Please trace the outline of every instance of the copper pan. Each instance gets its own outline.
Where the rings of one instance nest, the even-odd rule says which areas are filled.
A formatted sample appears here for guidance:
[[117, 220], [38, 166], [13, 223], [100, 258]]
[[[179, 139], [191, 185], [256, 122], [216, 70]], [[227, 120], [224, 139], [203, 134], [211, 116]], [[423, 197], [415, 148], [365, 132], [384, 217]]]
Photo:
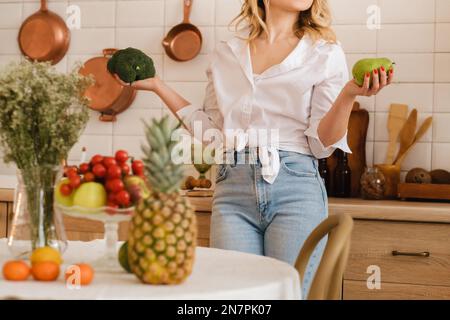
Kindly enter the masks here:
[[24, 21], [20, 29], [18, 39], [20, 49], [25, 56], [32, 60], [43, 61], [51, 61], [52, 65], [58, 63], [65, 55], [69, 47], [70, 39], [70, 32], [66, 25], [65, 21], [59, 16], [48, 9], [46, 0], [41, 0], [41, 6], [40, 10], [29, 17]]
[[182, 23], [177, 25], [171, 29], [162, 44], [168, 56], [176, 61], [187, 61], [196, 57], [200, 52], [202, 45], [202, 36], [200, 30], [189, 21], [193, 0], [184, 0], [184, 18]]
[[92, 75], [96, 83], [86, 90], [85, 94], [90, 100], [90, 109], [100, 112], [99, 120], [108, 122], [112, 121], [116, 121], [116, 115], [126, 110], [131, 105], [135, 98], [136, 94], [136, 90], [129, 86], [124, 86], [120, 85], [107, 69], [107, 62], [117, 49], [103, 49], [103, 56], [94, 57], [85, 62], [83, 68], [80, 69], [80, 74], [85, 75]]

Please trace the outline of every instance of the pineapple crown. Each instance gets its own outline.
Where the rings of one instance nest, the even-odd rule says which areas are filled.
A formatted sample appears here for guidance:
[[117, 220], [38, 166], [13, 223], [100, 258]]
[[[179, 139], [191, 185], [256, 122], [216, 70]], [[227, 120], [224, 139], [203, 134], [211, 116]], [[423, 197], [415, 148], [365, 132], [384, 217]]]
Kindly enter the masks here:
[[142, 144], [141, 148], [144, 155], [143, 160], [145, 167], [145, 174], [152, 187], [156, 192], [167, 193], [171, 193], [179, 190], [183, 177], [183, 165], [174, 163], [171, 158], [172, 150], [178, 142], [171, 139], [172, 133], [180, 127], [180, 123], [176, 126], [172, 125], [168, 116], [164, 116], [161, 120], [152, 119], [151, 123], [144, 122], [146, 139], [147, 145]]

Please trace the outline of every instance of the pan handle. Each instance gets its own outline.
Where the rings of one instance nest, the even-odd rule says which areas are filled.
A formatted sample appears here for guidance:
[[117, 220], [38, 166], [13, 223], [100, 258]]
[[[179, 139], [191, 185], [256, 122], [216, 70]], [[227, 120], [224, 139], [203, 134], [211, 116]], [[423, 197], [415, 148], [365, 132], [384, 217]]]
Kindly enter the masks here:
[[117, 119], [115, 114], [107, 114], [101, 113], [99, 117], [99, 120], [103, 122], [115, 122]]
[[185, 23], [189, 23], [190, 16], [192, 7], [193, 0], [184, 0], [184, 17], [183, 22]]
[[105, 48], [107, 49], [103, 49], [103, 54], [105, 57], [110, 56], [112, 56], [115, 52], [119, 51], [117, 49], [113, 48]]
[[48, 11], [48, 7], [47, 2], [46, 0], [41, 0], [40, 3], [41, 1], [41, 6], [40, 10], [43, 11]]

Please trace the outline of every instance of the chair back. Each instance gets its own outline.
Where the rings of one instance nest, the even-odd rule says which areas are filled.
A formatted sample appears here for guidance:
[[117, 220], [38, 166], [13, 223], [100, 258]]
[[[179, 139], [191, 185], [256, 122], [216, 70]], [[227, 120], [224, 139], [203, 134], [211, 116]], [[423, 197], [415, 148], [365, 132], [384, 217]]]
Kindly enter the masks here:
[[307, 300], [339, 300], [341, 297], [341, 287], [344, 271], [346, 266], [350, 248], [351, 233], [353, 228], [353, 219], [348, 215], [344, 214], [330, 216], [314, 229], [305, 242], [298, 256], [295, 266], [300, 275], [300, 279], [304, 279], [305, 271], [311, 255], [319, 242], [328, 235], [327, 243], [320, 263], [315, 275], [308, 294]]

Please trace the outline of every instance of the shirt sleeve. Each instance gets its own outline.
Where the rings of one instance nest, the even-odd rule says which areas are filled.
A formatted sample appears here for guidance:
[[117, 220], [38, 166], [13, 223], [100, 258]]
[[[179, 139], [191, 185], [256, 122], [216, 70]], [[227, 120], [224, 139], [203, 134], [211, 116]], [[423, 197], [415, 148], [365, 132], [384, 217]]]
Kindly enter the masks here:
[[[222, 130], [223, 124], [223, 117], [218, 107], [217, 99], [214, 87], [211, 69], [209, 67], [206, 73], [208, 78], [208, 85], [207, 83], [205, 98], [202, 106], [194, 105], [188, 105], [177, 112], [177, 115], [191, 134], [194, 134], [194, 126], [201, 126], [202, 132], [208, 129], [215, 129]], [[197, 130], [195, 130], [196, 134]]]
[[349, 80], [347, 65], [344, 52], [340, 46], [336, 45], [335, 49], [331, 54], [327, 67], [327, 75], [325, 80], [314, 86], [311, 102], [311, 114], [309, 126], [305, 132], [312, 154], [319, 159], [328, 157], [338, 148], [347, 153], [352, 153], [347, 142], [347, 133], [337, 142], [327, 147], [324, 146], [319, 137], [318, 132], [318, 128], [321, 120], [331, 108], [344, 86]]

